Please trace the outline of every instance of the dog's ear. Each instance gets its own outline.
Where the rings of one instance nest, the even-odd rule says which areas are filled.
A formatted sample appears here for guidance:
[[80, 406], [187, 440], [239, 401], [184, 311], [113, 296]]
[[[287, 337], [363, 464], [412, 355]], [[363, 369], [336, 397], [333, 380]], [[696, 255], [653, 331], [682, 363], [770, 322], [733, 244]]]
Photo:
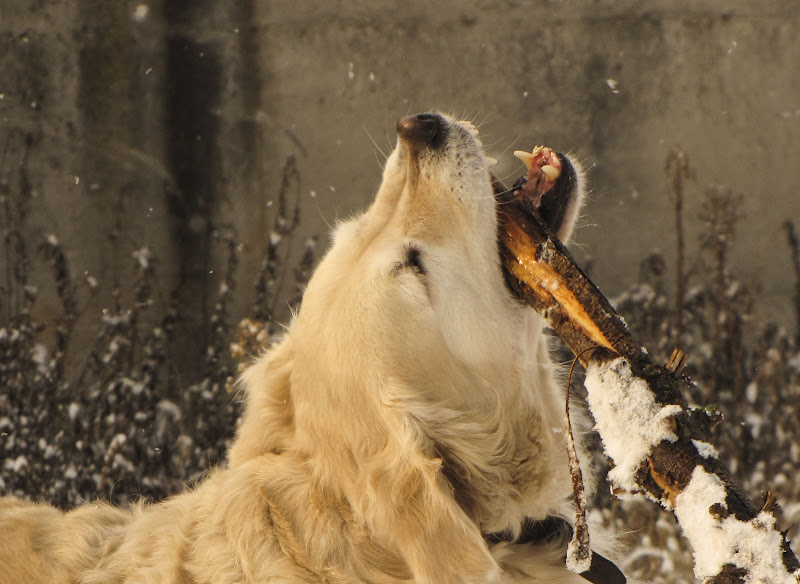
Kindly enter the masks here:
[[291, 377], [294, 366], [294, 355], [287, 338], [285, 340], [268, 351], [246, 370], [238, 382], [246, 394], [246, 405], [244, 415], [228, 457], [230, 467], [236, 467], [251, 459], [270, 453], [281, 453], [291, 441], [294, 432], [293, 419], [293, 407], [291, 389]]

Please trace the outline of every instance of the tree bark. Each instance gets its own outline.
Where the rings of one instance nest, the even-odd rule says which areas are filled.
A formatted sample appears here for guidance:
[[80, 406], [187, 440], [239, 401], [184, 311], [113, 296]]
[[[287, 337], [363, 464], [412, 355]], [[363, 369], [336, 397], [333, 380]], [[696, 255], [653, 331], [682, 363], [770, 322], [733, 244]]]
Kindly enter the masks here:
[[695, 551], [695, 575], [703, 581], [716, 584], [755, 582], [774, 583], [797, 583], [800, 565], [784, 534], [777, 530], [769, 504], [756, 507], [732, 480], [728, 468], [716, 455], [716, 451], [709, 443], [714, 413], [689, 407], [681, 390], [687, 380], [676, 373], [677, 369], [654, 364], [643, 349], [635, 343], [625, 323], [594, 284], [586, 276], [546, 225], [525, 211], [520, 204], [514, 201], [498, 206], [502, 260], [508, 283], [518, 298], [537, 310], [563, 339], [587, 369], [588, 400], [607, 453], [615, 465], [608, 477], [616, 488], [645, 495], [673, 512]]

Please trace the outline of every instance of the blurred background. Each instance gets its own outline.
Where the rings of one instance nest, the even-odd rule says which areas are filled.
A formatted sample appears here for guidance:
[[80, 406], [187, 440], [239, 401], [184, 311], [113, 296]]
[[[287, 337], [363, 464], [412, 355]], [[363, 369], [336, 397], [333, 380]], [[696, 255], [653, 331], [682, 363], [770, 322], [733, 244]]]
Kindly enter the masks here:
[[[231, 384], [240, 364], [286, 324], [314, 263], [327, 247], [331, 226], [368, 205], [379, 182], [383, 160], [395, 143], [394, 122], [403, 115], [439, 109], [475, 121], [501, 176], [513, 182], [523, 168], [510, 152], [543, 144], [576, 155], [587, 171], [591, 192], [572, 251], [659, 360], [679, 343], [690, 350], [695, 403], [719, 405], [729, 422], [720, 429], [719, 444], [756, 499], [763, 488], [775, 490], [791, 518], [798, 515], [798, 439], [800, 263], [795, 222], [800, 220], [800, 88], [798, 81], [800, 5], [793, 0], [691, 2], [687, 0], [449, 0], [438, 2], [191, 0], [157, 1], [5, 0], [0, 7], [0, 475], [0, 490], [70, 506], [98, 493], [119, 502], [138, 495], [160, 499], [223, 458], [240, 406]], [[686, 581], [692, 565], [668, 515], [600, 495], [604, 518], [638, 534], [630, 567], [655, 582]]]

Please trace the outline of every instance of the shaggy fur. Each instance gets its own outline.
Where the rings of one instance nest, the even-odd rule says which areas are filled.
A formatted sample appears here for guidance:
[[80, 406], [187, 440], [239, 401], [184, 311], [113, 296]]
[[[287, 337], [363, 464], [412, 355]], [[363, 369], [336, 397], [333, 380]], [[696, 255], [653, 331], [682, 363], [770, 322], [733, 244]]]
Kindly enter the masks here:
[[[515, 534], [525, 517], [540, 518], [559, 512], [571, 493], [565, 453], [563, 401], [554, 381], [540, 317], [509, 295], [499, 263], [495, 204], [486, 157], [472, 125], [440, 117], [436, 145], [426, 146], [402, 137], [388, 161], [376, 200], [365, 213], [337, 227], [332, 247], [310, 281], [300, 310], [282, 341], [251, 366], [242, 379], [248, 395], [247, 410], [225, 468], [215, 472], [194, 490], [159, 503], [122, 510], [98, 502], [64, 513], [47, 506], [8, 499], [0, 500], [0, 584], [34, 584], [331, 582], [416, 583], [553, 582], [586, 584], [563, 568], [564, 546], [501, 543], [488, 546], [483, 534], [508, 530]], [[568, 238], [582, 195], [577, 184], [561, 236]]]

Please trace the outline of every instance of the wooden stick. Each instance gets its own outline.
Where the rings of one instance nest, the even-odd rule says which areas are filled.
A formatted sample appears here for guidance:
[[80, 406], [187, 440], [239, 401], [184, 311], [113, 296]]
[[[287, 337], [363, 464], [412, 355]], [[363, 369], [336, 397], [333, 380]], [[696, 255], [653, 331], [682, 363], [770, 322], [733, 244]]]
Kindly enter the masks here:
[[742, 584], [752, 582], [797, 584], [800, 565], [784, 534], [775, 528], [775, 519], [769, 509], [757, 508], [733, 482], [729, 471], [710, 444], [710, 427], [717, 420], [703, 409], [690, 409], [681, 392], [684, 381], [672, 370], [653, 363], [642, 348], [634, 342], [626, 324], [595, 285], [586, 276], [547, 226], [525, 211], [515, 199], [498, 205], [501, 257], [509, 285], [517, 297], [539, 312], [587, 368], [588, 400], [606, 451], [615, 465], [608, 477], [619, 489], [641, 493], [673, 512], [695, 551], [695, 576], [712, 584]]

